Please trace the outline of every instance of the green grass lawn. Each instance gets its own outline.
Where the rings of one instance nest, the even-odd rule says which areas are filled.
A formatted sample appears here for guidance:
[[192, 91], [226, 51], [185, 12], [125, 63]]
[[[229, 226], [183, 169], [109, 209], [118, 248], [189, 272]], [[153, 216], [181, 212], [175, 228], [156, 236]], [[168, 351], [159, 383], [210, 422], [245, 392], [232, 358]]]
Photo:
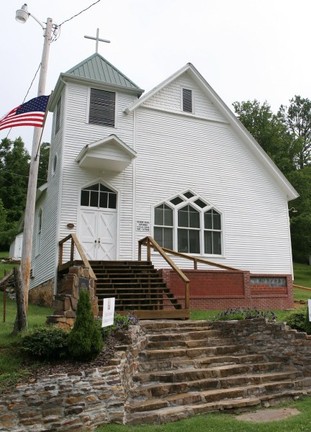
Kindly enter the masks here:
[[306, 287], [310, 287], [311, 289], [311, 267], [310, 265], [295, 263], [294, 266], [294, 284], [300, 285]]
[[[3, 293], [0, 291], [0, 318], [1, 322], [0, 327], [0, 391], [1, 393], [1, 388], [13, 385], [21, 378], [27, 376], [30, 369], [23, 364], [23, 359], [18, 349], [18, 343], [20, 340], [20, 336], [13, 336], [12, 334], [16, 313], [16, 302], [7, 298], [6, 305], [6, 312], [5, 323], [4, 320], [4, 313]], [[52, 310], [48, 308], [31, 305], [29, 305], [28, 324], [29, 330], [40, 326], [45, 325], [47, 315], [51, 314]]]
[[138, 426], [122, 425], [105, 425], [96, 429], [96, 432], [311, 432], [311, 398], [306, 398], [299, 401], [293, 402], [286, 405], [288, 407], [295, 408], [301, 411], [299, 415], [291, 417], [286, 420], [263, 423], [254, 423], [237, 420], [233, 414], [224, 414], [216, 413], [191, 417], [188, 419], [162, 425], [142, 425]]

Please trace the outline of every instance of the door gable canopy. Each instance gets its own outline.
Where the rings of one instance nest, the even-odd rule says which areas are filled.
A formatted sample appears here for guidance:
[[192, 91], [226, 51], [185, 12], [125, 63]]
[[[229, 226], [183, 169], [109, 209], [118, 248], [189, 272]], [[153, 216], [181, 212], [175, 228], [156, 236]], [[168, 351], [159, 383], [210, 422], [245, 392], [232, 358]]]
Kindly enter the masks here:
[[120, 139], [120, 138], [113, 134], [103, 139], [87, 145], [81, 150], [76, 159], [76, 160], [80, 167], [88, 169], [106, 171], [121, 172], [128, 166], [137, 155], [138, 154]]

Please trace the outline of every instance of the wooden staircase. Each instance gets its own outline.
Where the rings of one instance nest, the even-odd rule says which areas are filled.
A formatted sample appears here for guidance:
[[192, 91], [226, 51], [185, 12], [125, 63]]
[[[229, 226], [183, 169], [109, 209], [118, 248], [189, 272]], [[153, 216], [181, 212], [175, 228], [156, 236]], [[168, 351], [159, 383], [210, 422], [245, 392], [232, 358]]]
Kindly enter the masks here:
[[192, 415], [221, 410], [235, 410], [240, 411], [263, 405], [267, 406], [304, 394], [302, 373], [282, 360], [268, 359], [265, 355], [248, 352], [247, 345], [226, 335], [206, 321], [162, 321], [140, 321], [147, 337], [147, 344], [139, 354], [137, 371], [133, 378], [133, 383], [126, 405], [125, 423], [130, 424], [153, 423], [163, 423], [188, 417]]
[[166, 285], [159, 273], [149, 261], [90, 261], [90, 265], [96, 276], [96, 294], [99, 300], [100, 313], [102, 311], [103, 298], [115, 297], [115, 310], [119, 313], [131, 312], [139, 318], [149, 319], [156, 318], [185, 318], [185, 312], [180, 304]]

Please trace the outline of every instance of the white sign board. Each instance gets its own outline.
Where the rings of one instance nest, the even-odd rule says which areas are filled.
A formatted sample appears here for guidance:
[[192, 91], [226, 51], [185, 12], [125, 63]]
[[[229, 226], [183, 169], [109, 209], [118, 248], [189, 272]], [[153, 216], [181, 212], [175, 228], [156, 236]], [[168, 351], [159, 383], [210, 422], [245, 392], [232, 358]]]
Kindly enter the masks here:
[[150, 230], [150, 222], [148, 221], [137, 220], [136, 223], [136, 231], [141, 232], [149, 232]]
[[103, 301], [103, 310], [102, 323], [102, 327], [105, 327], [113, 325], [114, 321], [115, 305], [115, 298], [104, 298]]
[[311, 301], [309, 298], [308, 303], [308, 310], [309, 318], [309, 322], [311, 322]]

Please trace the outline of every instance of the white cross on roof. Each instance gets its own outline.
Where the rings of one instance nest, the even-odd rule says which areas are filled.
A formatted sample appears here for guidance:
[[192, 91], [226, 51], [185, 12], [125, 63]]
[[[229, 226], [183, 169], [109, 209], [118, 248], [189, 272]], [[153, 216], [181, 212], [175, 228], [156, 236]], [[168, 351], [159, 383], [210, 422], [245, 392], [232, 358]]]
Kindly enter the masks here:
[[98, 53], [98, 44], [99, 40], [101, 42], [110, 43], [110, 41], [108, 40], [99, 38], [99, 28], [97, 28], [96, 35], [96, 37], [87, 36], [83, 36], [88, 39], [95, 40], [96, 42], [96, 53]]

